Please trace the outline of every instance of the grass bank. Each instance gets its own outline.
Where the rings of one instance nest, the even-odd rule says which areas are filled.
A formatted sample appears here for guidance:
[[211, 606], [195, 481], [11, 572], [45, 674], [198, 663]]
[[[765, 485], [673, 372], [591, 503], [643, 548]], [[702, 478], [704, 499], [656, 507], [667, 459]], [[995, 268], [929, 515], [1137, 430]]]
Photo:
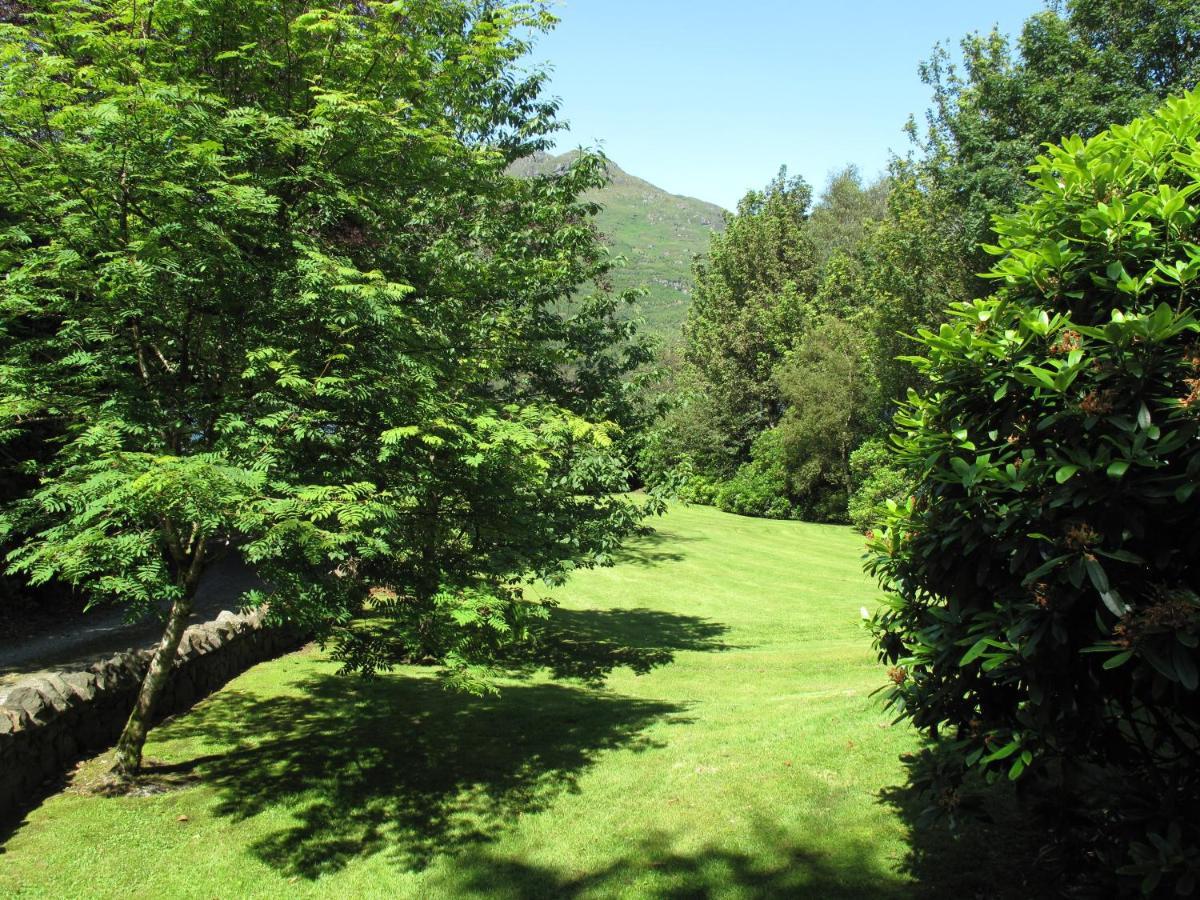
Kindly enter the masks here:
[[869, 696], [883, 678], [859, 623], [859, 610], [877, 595], [860, 570], [861, 540], [845, 528], [744, 519], [701, 507], [677, 508], [660, 521], [656, 536], [632, 544], [617, 567], [579, 574], [562, 590], [551, 640], [515, 672], [500, 696], [480, 699], [447, 693], [422, 669], [405, 669], [370, 682], [335, 677], [333, 664], [311, 649], [257, 667], [153, 734], [146, 753], [157, 763], [145, 795], [103, 799], [71, 788], [51, 798], [5, 837], [0, 856], [0, 895], [28, 897], [847, 897], [1001, 896], [1014, 877], [984, 862], [998, 847], [987, 833], [961, 837], [915, 832], [900, 756], [917, 742]]

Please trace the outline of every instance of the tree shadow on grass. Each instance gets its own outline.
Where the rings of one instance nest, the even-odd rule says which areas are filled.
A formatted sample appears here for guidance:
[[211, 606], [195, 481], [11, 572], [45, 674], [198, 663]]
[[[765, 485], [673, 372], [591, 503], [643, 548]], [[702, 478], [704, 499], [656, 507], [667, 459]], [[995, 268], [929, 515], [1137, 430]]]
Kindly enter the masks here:
[[162, 728], [161, 739], [197, 738], [230, 745], [230, 749], [183, 763], [149, 768], [149, 778], [193, 774], [218, 791], [217, 813], [243, 821], [270, 810], [285, 810], [295, 821], [257, 840], [251, 848], [263, 861], [287, 874], [313, 878], [339, 870], [354, 859], [384, 854], [403, 869], [422, 870], [434, 857], [488, 842], [520, 815], [542, 811], [564, 792], [576, 792], [579, 779], [604, 752], [620, 748], [639, 751], [656, 745], [643, 732], [654, 723], [685, 723], [682, 707], [551, 684], [510, 686], [497, 696], [478, 698], [446, 691], [435, 678], [394, 676], [365, 680], [319, 674], [293, 685], [303, 695], [263, 698], [226, 692]]
[[[445, 690], [437, 678], [402, 674], [371, 679], [317, 674], [287, 686], [287, 693], [263, 698], [226, 690], [160, 729], [160, 740], [197, 738], [229, 749], [180, 764], [150, 767], [148, 779], [193, 776], [218, 791], [217, 814], [244, 820], [272, 811], [286, 811], [293, 821], [254, 842], [252, 852], [286, 874], [313, 878], [339, 870], [355, 859], [382, 854], [403, 870], [420, 870], [441, 854], [460, 854], [491, 841], [518, 816], [544, 810], [565, 792], [576, 792], [580, 777], [608, 750], [640, 751], [657, 746], [646, 731], [656, 726], [687, 724], [684, 706], [589, 690], [619, 666], [641, 673], [670, 663], [679, 651], [721, 651], [727, 626], [707, 620], [647, 609], [555, 610], [536, 642], [506, 662], [518, 680], [495, 696], [475, 697]], [[553, 678], [586, 683], [531, 683], [532, 675], [547, 670]]]
[[585, 874], [572, 874], [570, 859], [553, 868], [524, 860], [498, 856], [485, 849], [463, 855], [441, 885], [447, 896], [502, 898], [561, 898], [633, 896], [683, 900], [687, 898], [735, 897], [744, 898], [820, 898], [824, 900], [896, 900], [926, 895], [889, 869], [874, 847], [854, 839], [841, 840], [837, 853], [817, 852], [800, 846], [795, 837], [765, 822], [749, 826], [756, 848], [753, 852], [733, 846], [710, 846], [680, 851], [666, 833], [651, 833], [629, 844], [622, 855]]
[[[899, 869], [921, 886], [920, 896], [950, 900], [1036, 900], [1063, 896], [1054, 879], [1037, 865], [1038, 852], [1046, 838], [1017, 802], [1015, 790], [1007, 779], [990, 786], [982, 778], [970, 777], [951, 794], [925, 787], [929, 773], [946, 760], [934, 746], [902, 757], [909, 776], [905, 784], [883, 789], [879, 801], [895, 810], [908, 829], [908, 851]], [[934, 813], [932, 807], [940, 803], [954, 805], [954, 821]]]
[[736, 648], [720, 640], [729, 630], [726, 625], [710, 620], [645, 608], [577, 610], [554, 608], [546, 622], [540, 624], [534, 641], [514, 649], [502, 663], [511, 674], [524, 677], [546, 669], [556, 679], [575, 680], [594, 685], [601, 684], [616, 668], [628, 668], [639, 676], [673, 662], [677, 652], [721, 652]]
[[627, 541], [613, 556], [614, 562], [618, 564], [630, 564], [644, 566], [654, 566], [662, 563], [679, 562], [685, 559], [686, 554], [672, 550], [662, 549], [664, 545], [673, 546], [695, 542], [702, 539], [683, 536], [677, 533], [660, 529], [654, 529]]

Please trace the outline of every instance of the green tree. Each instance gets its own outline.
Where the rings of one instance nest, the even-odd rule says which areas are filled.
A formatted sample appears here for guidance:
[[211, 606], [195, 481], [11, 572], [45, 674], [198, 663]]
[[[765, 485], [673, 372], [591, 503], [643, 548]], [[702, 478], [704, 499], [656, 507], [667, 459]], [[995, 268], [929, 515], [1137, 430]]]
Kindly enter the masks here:
[[943, 322], [946, 304], [987, 294], [987, 282], [978, 276], [991, 266], [980, 245], [993, 242], [991, 219], [1030, 195], [1025, 172], [1045, 144], [1072, 135], [1088, 136], [1149, 111], [1170, 93], [1194, 87], [1200, 74], [1200, 12], [1190, 0], [1064, 0], [1029, 18], [1015, 41], [996, 31], [965, 36], [959, 44], [960, 64], [947, 47], [938, 46], [919, 72], [934, 94], [923, 133], [910, 123], [917, 156], [894, 162], [891, 209], [881, 228], [865, 241], [867, 292], [876, 311], [877, 368], [884, 396], [901, 401], [908, 389], [922, 387], [920, 372], [894, 358], [916, 352], [908, 334]]
[[1200, 10], [1187, 0], [1064, 0], [1027, 20], [1015, 45], [999, 32], [969, 35], [961, 41], [962, 66], [953, 65], [947, 49], [939, 47], [920, 72], [934, 94], [921, 168], [930, 185], [941, 192], [957, 210], [961, 254], [975, 263], [972, 271], [985, 272], [988, 263], [977, 247], [989, 238], [991, 218], [1029, 195], [1024, 173], [1044, 145], [1071, 135], [1091, 136], [1114, 123], [1123, 123], [1154, 108], [1166, 95], [1196, 86], [1200, 68], [1195, 50], [1200, 44]]
[[805, 182], [782, 173], [764, 189], [746, 194], [724, 232], [714, 235], [708, 255], [696, 264], [696, 293], [685, 328], [685, 359], [694, 369], [712, 419], [708, 427], [721, 435], [727, 448], [728, 474], [747, 454], [754, 436], [777, 420], [780, 407], [770, 375], [803, 327], [806, 301], [817, 287], [816, 251], [806, 230], [813, 192]]
[[[626, 403], [617, 376], [645, 358], [615, 318], [616, 297], [569, 300], [583, 282], [603, 276], [607, 263], [580, 193], [603, 182], [603, 161], [587, 154], [561, 174], [523, 181], [505, 174], [513, 160], [544, 146], [555, 107], [538, 96], [545, 75], [518, 69], [529, 35], [553, 24], [543, 5], [467, 0], [324, 2], [79, 0], [23, 13], [0, 26], [0, 435], [14, 441], [40, 421], [54, 423], [54, 454], [33, 466], [39, 486], [3, 514], [3, 532], [19, 541], [10, 568], [38, 583], [57, 578], [80, 586], [92, 602], [117, 601], [136, 613], [170, 602], [164, 632], [117, 750], [116, 774], [133, 774], [198, 583], [213, 559], [237, 546], [272, 586], [270, 610], [332, 640], [347, 669], [371, 669], [421, 655], [445, 664], [457, 684], [481, 690], [491, 655], [541, 611], [519, 588], [530, 577], [559, 578], [573, 566], [601, 562], [642, 513], [618, 496], [628, 472], [614, 444]], [[373, 626], [353, 621], [367, 604]]]
[[910, 169], [898, 164], [894, 170], [887, 217], [867, 235], [858, 252], [856, 291], [869, 311], [863, 325], [872, 331], [872, 365], [878, 379], [887, 419], [910, 389], [922, 387], [921, 374], [902, 358], [918, 351], [912, 337], [918, 328], [942, 321], [947, 305], [971, 296], [976, 280], [970, 261], [961, 256], [953, 221], [957, 213], [943, 202], [940, 195], [923, 189], [920, 181]]
[[[822, 340], [814, 334], [827, 327], [842, 336], [842, 321], [861, 320], [868, 306], [861, 244], [885, 212], [890, 184], [884, 179], [865, 187], [856, 169], [849, 167], [833, 176], [814, 207], [807, 185], [782, 174], [763, 191], [748, 194], [724, 234], [714, 236], [709, 256], [697, 264], [697, 295], [685, 335], [686, 370], [678, 381], [674, 405], [653, 433], [646, 460], [654, 472], [684, 474], [689, 497], [713, 496], [720, 507], [744, 514], [786, 516], [796, 513], [797, 489], [807, 515], [839, 518], [823, 488], [823, 464], [803, 456], [810, 449], [774, 430], [784, 416], [791, 416], [788, 434], [795, 437], [794, 423], [805, 415], [788, 404], [801, 401], [824, 405], [827, 399], [813, 395], [784, 396], [777, 376], [780, 364], [810, 337], [814, 346]], [[862, 416], [858, 410], [846, 413], [858, 423]]]
[[891, 179], [885, 177], [865, 185], [857, 167], [850, 165], [832, 175], [813, 207], [807, 229], [816, 251], [819, 264], [823, 270], [827, 269], [831, 259], [837, 256], [852, 258], [875, 222], [885, 218]]
[[803, 518], [821, 521], [845, 521], [847, 504], [855, 486], [850, 467], [850, 452], [878, 426], [877, 392], [867, 353], [865, 335], [850, 323], [830, 317], [806, 332], [798, 348], [776, 372], [776, 380], [786, 408], [777, 429], [786, 455], [789, 487]]
[[1049, 149], [1031, 170], [1037, 195], [1014, 215], [996, 220], [1001, 258], [990, 274], [1003, 285], [993, 297], [952, 306], [950, 323], [921, 333], [926, 394], [912, 394], [897, 420], [902, 459], [919, 478], [914, 499], [895, 506], [873, 547], [872, 568], [893, 598], [874, 623], [880, 655], [892, 664], [892, 703], [924, 732], [949, 738], [945, 748], [960, 766], [1014, 779], [1042, 779], [1067, 794], [1060, 811], [1087, 824], [1080, 871], [1108, 890], [1123, 877], [1150, 894], [1160, 883], [1184, 895], [1193, 890], [1200, 847], [1198, 752], [1200, 741], [1200, 539], [1194, 526], [1200, 515], [1200, 292], [1200, 244], [1196, 244], [1200, 189], [1200, 96], [1189, 94], [1149, 117]]

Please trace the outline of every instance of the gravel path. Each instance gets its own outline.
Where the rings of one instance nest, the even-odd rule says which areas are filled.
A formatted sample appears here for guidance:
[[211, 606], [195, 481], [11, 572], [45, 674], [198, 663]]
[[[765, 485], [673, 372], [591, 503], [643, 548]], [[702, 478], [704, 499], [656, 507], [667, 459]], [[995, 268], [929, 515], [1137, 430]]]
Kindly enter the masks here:
[[[27, 637], [14, 641], [0, 641], [0, 685], [11, 683], [27, 675], [46, 671], [83, 668], [114, 653], [132, 648], [138, 649], [151, 647], [162, 634], [162, 624], [154, 619], [130, 624], [125, 619], [121, 609], [105, 607], [93, 610], [70, 624], [65, 630]], [[198, 589], [191, 623], [213, 620], [222, 610], [236, 610], [245, 591], [261, 585], [254, 573], [234, 554], [215, 564], [204, 577]]]

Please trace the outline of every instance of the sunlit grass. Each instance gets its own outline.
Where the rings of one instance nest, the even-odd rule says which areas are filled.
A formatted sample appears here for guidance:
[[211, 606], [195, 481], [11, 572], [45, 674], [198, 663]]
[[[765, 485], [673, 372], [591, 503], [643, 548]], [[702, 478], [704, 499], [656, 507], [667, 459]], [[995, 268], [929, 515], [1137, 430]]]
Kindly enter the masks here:
[[860, 571], [861, 538], [842, 528], [739, 518], [704, 508], [676, 508], [660, 523], [657, 537], [634, 543], [616, 568], [580, 573], [556, 595], [563, 603], [546, 644], [497, 697], [480, 699], [445, 692], [426, 670], [409, 668], [371, 682], [338, 678], [333, 664], [312, 649], [254, 668], [189, 713], [156, 730], [147, 749], [164, 792], [109, 799], [70, 791], [52, 797], [11, 834], [0, 856], [0, 895], [52, 897], [750, 897], [783, 896], [850, 897], [998, 896], [1005, 883], [980, 863], [979, 846], [959, 841], [934, 854], [913, 846], [899, 755], [917, 743], [870, 695], [882, 678], [860, 624], [859, 608], [874, 604], [877, 593]]

